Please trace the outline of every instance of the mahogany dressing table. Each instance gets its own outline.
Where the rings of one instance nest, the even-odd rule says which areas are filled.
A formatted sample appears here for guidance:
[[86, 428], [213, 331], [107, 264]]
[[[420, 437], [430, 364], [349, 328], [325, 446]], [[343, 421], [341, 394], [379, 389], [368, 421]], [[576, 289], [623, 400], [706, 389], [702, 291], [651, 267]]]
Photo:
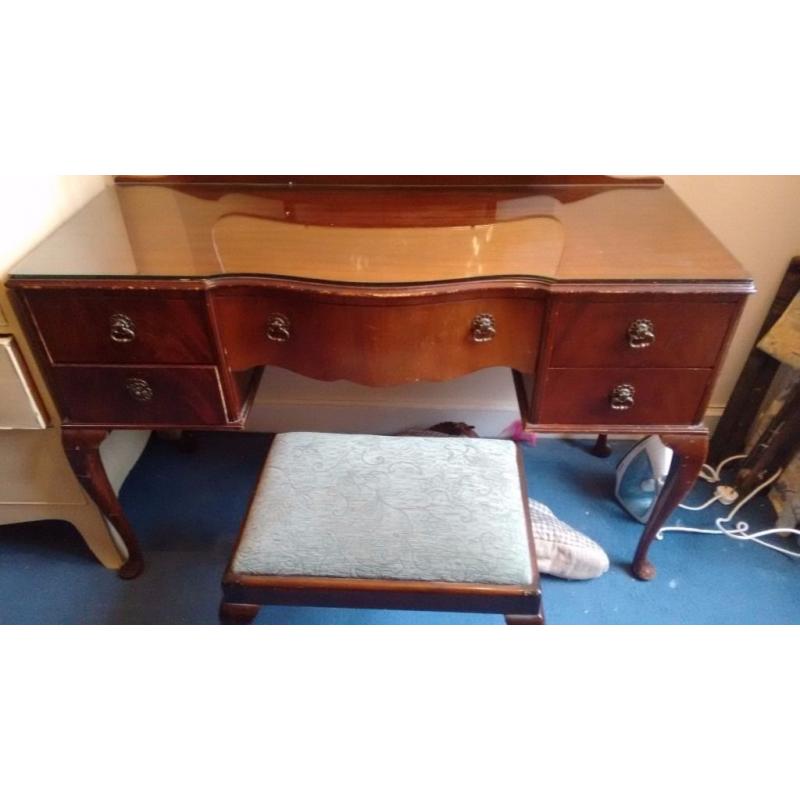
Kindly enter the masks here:
[[77, 478], [124, 539], [130, 556], [119, 575], [133, 578], [143, 569], [141, 550], [102, 466], [98, 446], [112, 429], [243, 429], [263, 365], [280, 366], [323, 381], [345, 379], [369, 386], [446, 380], [488, 367], [508, 367], [514, 373], [522, 419], [529, 430], [552, 433], [657, 434], [675, 451], [672, 471], [634, 555], [633, 573], [644, 580], [656, 573], [646, 554], [655, 534], [692, 485], [707, 454], [706, 406], [752, 281], [736, 261], [660, 179], [615, 179], [602, 177], [452, 176], [352, 177], [168, 176], [156, 178], [120, 178], [13, 268], [7, 285], [62, 417], [64, 447]]

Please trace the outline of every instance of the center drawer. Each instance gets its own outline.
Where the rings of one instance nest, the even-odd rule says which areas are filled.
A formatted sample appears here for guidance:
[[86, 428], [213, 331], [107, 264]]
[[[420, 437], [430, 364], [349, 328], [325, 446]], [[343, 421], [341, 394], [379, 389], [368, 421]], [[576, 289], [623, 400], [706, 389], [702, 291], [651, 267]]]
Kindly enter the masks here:
[[424, 380], [445, 380], [488, 367], [504, 366], [530, 373], [536, 365], [543, 315], [543, 301], [534, 297], [491, 297], [484, 299], [452, 299], [425, 301], [407, 298], [378, 302], [323, 298], [294, 292], [267, 291], [258, 294], [250, 293], [218, 293], [212, 298], [215, 317], [227, 364], [235, 371], [263, 364], [279, 366], [318, 380], [346, 379], [363, 385], [386, 386]]

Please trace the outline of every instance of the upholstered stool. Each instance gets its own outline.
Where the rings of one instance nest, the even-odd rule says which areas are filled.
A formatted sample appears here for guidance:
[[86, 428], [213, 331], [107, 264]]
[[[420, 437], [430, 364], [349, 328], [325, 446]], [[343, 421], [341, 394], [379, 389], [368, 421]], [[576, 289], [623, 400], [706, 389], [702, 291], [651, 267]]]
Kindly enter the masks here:
[[251, 622], [262, 605], [296, 605], [500, 613], [511, 623], [543, 623], [539, 585], [524, 476], [518, 447], [513, 442], [464, 438], [431, 438], [305, 433], [276, 435], [259, 479], [242, 531], [224, 578], [220, 617], [223, 622]]

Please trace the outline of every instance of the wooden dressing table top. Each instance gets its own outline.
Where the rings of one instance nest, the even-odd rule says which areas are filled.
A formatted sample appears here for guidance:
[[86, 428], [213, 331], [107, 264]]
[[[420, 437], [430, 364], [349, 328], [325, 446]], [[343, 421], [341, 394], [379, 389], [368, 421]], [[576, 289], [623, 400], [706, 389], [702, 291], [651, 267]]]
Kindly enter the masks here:
[[592, 176], [538, 177], [515, 176], [285, 177], [215, 176], [186, 179], [164, 176], [157, 178], [120, 178], [13, 268], [11, 277], [172, 278], [211, 278], [227, 275], [272, 275], [293, 279], [376, 285], [513, 277], [548, 282], [721, 282], [738, 291], [750, 291], [750, 279], [738, 263], [660, 179], [616, 179]]

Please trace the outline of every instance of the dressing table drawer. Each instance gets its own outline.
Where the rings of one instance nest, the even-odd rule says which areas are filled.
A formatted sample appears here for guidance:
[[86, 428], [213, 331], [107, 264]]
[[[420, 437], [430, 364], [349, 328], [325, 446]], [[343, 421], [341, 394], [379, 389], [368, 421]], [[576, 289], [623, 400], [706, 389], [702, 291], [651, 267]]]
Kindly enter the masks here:
[[24, 295], [51, 362], [57, 364], [109, 363], [114, 364], [212, 364], [215, 358], [205, 301], [202, 293], [174, 291], [159, 293], [130, 290], [101, 291], [28, 290]]
[[226, 418], [216, 367], [181, 367], [159, 368], [93, 366], [89, 367], [54, 367], [52, 373], [56, 395], [66, 422], [117, 425], [163, 425], [184, 426], [225, 424]]
[[366, 385], [386, 386], [424, 380], [446, 380], [488, 367], [503, 366], [527, 372], [534, 370], [538, 353], [544, 302], [535, 298], [496, 297], [425, 302], [404, 300], [392, 302], [337, 302], [290, 292], [251, 293], [247, 294], [221, 294], [213, 298], [214, 313], [228, 367], [237, 371], [264, 364], [279, 366], [318, 380], [345, 379]]
[[613, 426], [658, 424], [663, 425], [686, 425], [700, 423], [705, 407], [705, 402], [713, 370], [701, 369], [628, 369], [624, 368], [604, 369], [584, 368], [580, 369], [550, 369], [546, 371], [539, 402], [538, 422], [544, 424], [592, 424]]
[[550, 367], [678, 367], [711, 368], [717, 363], [729, 330], [738, 315], [740, 302], [720, 302], [690, 295], [670, 295], [665, 293], [656, 297], [643, 295], [616, 299], [589, 297], [560, 300], [556, 303], [551, 322], [553, 331]]
[[26, 366], [13, 338], [9, 336], [0, 336], [0, 429], [42, 429], [46, 427], [45, 415], [38, 399], [37, 393]]

